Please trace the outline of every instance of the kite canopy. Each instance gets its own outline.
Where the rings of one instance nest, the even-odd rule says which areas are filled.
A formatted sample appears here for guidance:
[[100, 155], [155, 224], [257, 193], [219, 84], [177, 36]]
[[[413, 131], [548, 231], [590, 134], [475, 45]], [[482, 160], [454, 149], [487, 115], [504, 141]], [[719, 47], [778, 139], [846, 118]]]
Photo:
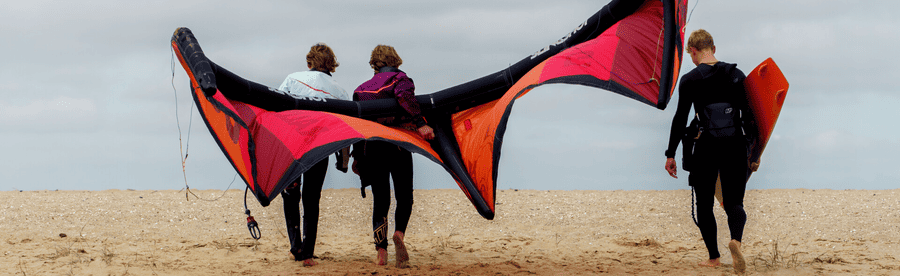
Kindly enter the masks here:
[[229, 160], [263, 206], [267, 206], [275, 197], [306, 170], [332, 153], [359, 141], [385, 141], [422, 155], [442, 166], [450, 173], [481, 215], [489, 220], [494, 217], [496, 183], [502, 139], [514, 101], [535, 87], [550, 83], [578, 84], [605, 89], [664, 110], [673, 92], [682, 58], [683, 30], [687, 0], [648, 0], [643, 2], [614, 0], [561, 39], [505, 69], [481, 78], [430, 94], [417, 96], [423, 114], [435, 131], [435, 139], [429, 142], [422, 139], [414, 132], [400, 128], [387, 127], [368, 120], [402, 114], [406, 111], [393, 99], [359, 102], [314, 98], [297, 97], [242, 78], [215, 64], [206, 57], [189, 28], [178, 28], [172, 38], [171, 44], [191, 80], [192, 95], [210, 131]]

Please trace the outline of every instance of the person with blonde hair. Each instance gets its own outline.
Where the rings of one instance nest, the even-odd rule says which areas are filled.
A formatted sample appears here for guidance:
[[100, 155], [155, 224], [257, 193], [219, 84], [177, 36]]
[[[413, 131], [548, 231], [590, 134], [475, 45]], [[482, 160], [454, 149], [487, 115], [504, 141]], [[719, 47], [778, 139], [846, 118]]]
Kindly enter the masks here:
[[[302, 184], [299, 178], [281, 193], [284, 204], [284, 212], [290, 246], [290, 252], [296, 261], [302, 261], [304, 267], [316, 265], [313, 254], [316, 240], [320, 198], [329, 159], [325, 158], [306, 171], [302, 176]], [[292, 73], [286, 77], [278, 89], [295, 96], [317, 98], [350, 100], [345, 90], [335, 82], [331, 75], [339, 65], [331, 48], [322, 42], [312, 46], [306, 56], [307, 66], [310, 70]], [[347, 172], [349, 157], [349, 147], [336, 153], [337, 157], [336, 167], [343, 172]], [[300, 221], [299, 206], [301, 199], [303, 206], [303, 229], [300, 231]]]
[[734, 268], [736, 272], [743, 273], [746, 267], [746, 263], [741, 252], [741, 240], [747, 217], [743, 207], [743, 203], [748, 175], [749, 137], [756, 137], [746, 131], [753, 131], [743, 83], [746, 76], [736, 65], [717, 60], [715, 56], [716, 48], [712, 37], [706, 30], [700, 29], [691, 33], [687, 45], [687, 51], [696, 67], [681, 78], [677, 108], [672, 123], [668, 147], [665, 152], [666, 158], [665, 169], [673, 178], [677, 178], [677, 166], [674, 158], [676, 149], [684, 134], [685, 128], [692, 105], [699, 118], [700, 134], [692, 153], [690, 165], [689, 184], [695, 189], [697, 204], [697, 224], [709, 253], [709, 259], [698, 264], [702, 266], [714, 267], [721, 265], [717, 244], [716, 223], [713, 211], [713, 200], [716, 188], [717, 176], [721, 176], [722, 202], [727, 215], [731, 239], [728, 246], [732, 254]]
[[[412, 210], [413, 200], [413, 179], [412, 156], [410, 152], [396, 145], [382, 141], [364, 141], [353, 145], [353, 171], [359, 175], [362, 187], [371, 186], [373, 197], [373, 229], [377, 256], [376, 265], [383, 265], [387, 264], [387, 216], [391, 205], [390, 180], [393, 179], [395, 196], [397, 203], [395, 214], [395, 231], [392, 237], [396, 252], [397, 267], [403, 268], [408, 266], [409, 257], [403, 240]], [[406, 110], [407, 115], [397, 117], [377, 118], [377, 122], [387, 126], [400, 127], [415, 131], [424, 139], [430, 140], [434, 138], [433, 130], [422, 115], [414, 93], [415, 87], [412, 79], [397, 67], [402, 64], [402, 60], [393, 47], [385, 45], [377, 45], [372, 52], [369, 64], [375, 70], [375, 75], [354, 90], [353, 101], [362, 101], [393, 98]]]

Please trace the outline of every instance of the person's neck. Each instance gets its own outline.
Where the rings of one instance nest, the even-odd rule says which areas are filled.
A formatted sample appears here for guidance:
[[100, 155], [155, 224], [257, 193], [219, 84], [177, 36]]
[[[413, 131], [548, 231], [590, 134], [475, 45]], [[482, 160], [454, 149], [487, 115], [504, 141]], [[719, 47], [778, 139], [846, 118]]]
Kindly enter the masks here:
[[701, 60], [700, 63], [703, 64], [712, 65], [710, 66], [717, 64], [715, 63], [719, 63], [717, 62], [719, 61], [714, 58], [710, 58], [712, 59]]
[[700, 64], [714, 65], [719, 62], [718, 61], [712, 52], [707, 50], [708, 51], [704, 51], [700, 52], [700, 56], [699, 61]]
[[375, 71], [377, 72], [375, 73], [392, 72], [400, 72], [400, 70], [398, 68], [389, 66], [384, 66]]
[[310, 71], [315, 71], [324, 73], [330, 76], [331, 76], [331, 73], [327, 71], [316, 68], [310, 68]]

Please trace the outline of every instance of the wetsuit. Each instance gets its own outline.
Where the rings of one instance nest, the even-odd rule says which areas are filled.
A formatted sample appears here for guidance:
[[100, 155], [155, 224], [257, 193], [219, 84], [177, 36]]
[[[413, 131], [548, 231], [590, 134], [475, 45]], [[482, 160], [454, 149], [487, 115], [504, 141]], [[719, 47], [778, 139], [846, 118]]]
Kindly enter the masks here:
[[[314, 165], [292, 184], [281, 193], [284, 204], [284, 213], [288, 236], [291, 247], [290, 251], [296, 260], [302, 260], [313, 258], [317, 232], [317, 227], [319, 212], [319, 203], [327, 169], [328, 157]], [[297, 96], [314, 97], [334, 99], [349, 100], [344, 89], [339, 86], [331, 77], [330, 73], [312, 70], [289, 74], [278, 89]], [[302, 232], [300, 228], [301, 222], [299, 208], [301, 200], [303, 207]]]
[[[291, 247], [290, 251], [296, 260], [305, 260], [313, 257], [317, 233], [317, 227], [319, 212], [319, 204], [321, 196], [321, 192], [327, 170], [328, 157], [320, 162], [317, 163], [302, 175], [302, 186], [300, 177], [291, 185], [281, 193], [284, 204], [284, 212], [287, 232]], [[302, 201], [303, 208], [302, 231], [299, 229], [301, 222], [299, 205]]]
[[[413, 200], [413, 179], [412, 156], [410, 152], [393, 144], [381, 141], [371, 141], [355, 143], [352, 154], [357, 162], [362, 187], [371, 186], [374, 199], [373, 214], [373, 230], [376, 249], [387, 249], [387, 217], [391, 203], [390, 190], [390, 178], [394, 181], [394, 193], [397, 203], [397, 207], [395, 212], [396, 230], [405, 233], [412, 210]], [[407, 112], [410, 116], [380, 118], [376, 121], [382, 124], [390, 126], [403, 126], [409, 128], [426, 126], [426, 121], [421, 115], [418, 103], [414, 97], [414, 83], [404, 72], [392, 67], [383, 67], [372, 78], [359, 86], [354, 92], [353, 101], [361, 101], [391, 98], [397, 99], [399, 103]]]
[[[746, 76], [733, 64], [719, 62], [714, 65], [700, 64], [681, 78], [678, 105], [672, 124], [668, 147], [665, 153], [667, 158], [673, 158], [679, 142], [684, 135], [685, 126], [689, 117], [693, 117], [690, 111], [692, 105], [701, 118], [700, 127], [705, 127], [695, 145], [689, 178], [690, 185], [694, 187], [697, 198], [697, 222], [711, 259], [719, 258], [716, 235], [717, 228], [713, 211], [715, 188], [717, 176], [721, 176], [721, 182], [723, 197], [723, 204], [727, 215], [731, 238], [740, 242], [746, 220], [746, 214], [743, 208], [743, 201], [748, 174], [748, 164], [747, 160], [749, 145], [746, 137], [756, 137], [751, 135], [744, 135], [744, 131], [752, 127], [740, 128], [750, 124], [743, 81]], [[703, 114], [711, 107], [723, 104], [729, 104], [730, 112], [736, 112], [734, 124], [735, 132], [725, 135], [718, 133], [711, 125], [714, 119], [704, 118]]]

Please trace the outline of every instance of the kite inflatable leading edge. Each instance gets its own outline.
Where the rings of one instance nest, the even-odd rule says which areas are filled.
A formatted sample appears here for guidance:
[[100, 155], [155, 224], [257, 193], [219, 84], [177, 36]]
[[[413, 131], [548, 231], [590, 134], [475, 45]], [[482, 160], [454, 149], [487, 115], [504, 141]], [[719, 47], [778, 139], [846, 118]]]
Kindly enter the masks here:
[[661, 109], [665, 108], [674, 90], [682, 58], [686, 0], [657, 0], [637, 1], [613, 0], [563, 38], [510, 66], [490, 75], [433, 93], [417, 96], [423, 114], [435, 131], [435, 140], [425, 141], [412, 131], [381, 125], [369, 120], [405, 114], [395, 99], [359, 102], [299, 97], [244, 79], [217, 65], [205, 56], [192, 32], [186, 28], [177, 28], [171, 40], [171, 45], [189, 77], [193, 98], [209, 130], [228, 159], [262, 205], [266, 206], [283, 190], [310, 167], [340, 149], [362, 140], [389, 142], [430, 159], [445, 168], [484, 218], [493, 219], [495, 212], [495, 194], [501, 143], [514, 101], [536, 87], [548, 83], [579, 84], [608, 90]]

